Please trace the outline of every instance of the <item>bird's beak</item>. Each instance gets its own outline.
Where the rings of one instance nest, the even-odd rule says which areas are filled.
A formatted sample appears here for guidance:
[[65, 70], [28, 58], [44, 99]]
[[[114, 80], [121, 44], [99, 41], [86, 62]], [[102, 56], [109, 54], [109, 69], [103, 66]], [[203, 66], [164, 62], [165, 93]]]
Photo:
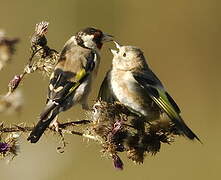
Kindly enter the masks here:
[[103, 43], [108, 42], [113, 40], [113, 36], [105, 33], [103, 33], [102, 42]]
[[115, 57], [118, 53], [121, 47], [121, 45], [115, 41], [112, 42], [114, 42], [116, 47], [118, 50], [116, 50], [110, 49], [110, 50]]
[[122, 48], [121, 47], [121, 45], [115, 41], [113, 41], [118, 49]]
[[117, 55], [121, 47], [121, 45], [115, 41], [112, 42], [114, 42], [116, 47], [118, 50], [116, 50], [110, 49], [110, 50], [114, 56]]
[[118, 50], [110, 49], [111, 53], [115, 56], [116, 56], [118, 52], [116, 51]]

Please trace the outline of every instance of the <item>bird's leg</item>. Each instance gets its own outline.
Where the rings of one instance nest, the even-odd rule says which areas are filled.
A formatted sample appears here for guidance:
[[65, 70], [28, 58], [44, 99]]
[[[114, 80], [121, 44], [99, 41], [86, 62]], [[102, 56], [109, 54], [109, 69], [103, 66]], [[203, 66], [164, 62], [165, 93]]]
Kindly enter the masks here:
[[90, 109], [87, 103], [82, 103], [82, 109], [87, 110], [87, 111], [90, 110]]
[[66, 142], [64, 136], [62, 132], [62, 129], [58, 129], [58, 132], [61, 137], [61, 143], [62, 145], [58, 147], [57, 146], [57, 150], [59, 153], [63, 153], [64, 152], [64, 148], [65, 148], [67, 143]]
[[66, 144], [63, 133], [62, 134], [62, 129], [60, 128], [60, 124], [57, 119], [58, 119], [58, 114], [51, 123], [50, 122], [49, 128], [53, 128], [56, 132], [58, 132], [61, 137], [61, 141], [62, 145], [58, 147], [57, 146], [57, 150], [59, 153], [63, 153], [64, 151], [65, 146], [66, 148]]
[[87, 100], [87, 98], [84, 98], [81, 102], [82, 109], [87, 110], [85, 111], [90, 111], [91, 109], [89, 107]]
[[50, 122], [49, 128], [54, 128], [56, 132], [59, 132], [59, 124], [60, 124], [57, 119], [58, 119], [58, 114], [51, 123]]

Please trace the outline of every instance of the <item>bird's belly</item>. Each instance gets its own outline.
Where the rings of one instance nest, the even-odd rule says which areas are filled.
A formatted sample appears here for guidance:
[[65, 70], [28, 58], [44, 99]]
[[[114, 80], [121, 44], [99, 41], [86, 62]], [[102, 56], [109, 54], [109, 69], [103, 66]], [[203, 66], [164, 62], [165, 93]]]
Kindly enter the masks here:
[[148, 95], [146, 91], [141, 87], [133, 77], [131, 73], [119, 73], [119, 71], [116, 75], [114, 71], [111, 75], [111, 86], [114, 94], [118, 100], [119, 101], [133, 111], [146, 117], [149, 121], [158, 119], [160, 114], [159, 110]]
[[91, 78], [93, 77], [89, 76], [88, 79], [83, 82], [76, 90], [74, 94], [74, 95], [73, 99], [74, 103], [79, 103], [82, 99], [83, 98], [86, 96], [87, 97], [90, 92], [91, 86]]

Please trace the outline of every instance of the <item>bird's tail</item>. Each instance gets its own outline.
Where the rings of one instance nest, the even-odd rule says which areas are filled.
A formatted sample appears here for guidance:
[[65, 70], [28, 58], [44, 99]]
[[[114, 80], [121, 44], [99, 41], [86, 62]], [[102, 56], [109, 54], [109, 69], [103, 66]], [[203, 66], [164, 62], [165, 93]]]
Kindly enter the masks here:
[[187, 137], [191, 140], [197, 139], [198, 141], [202, 143], [201, 141], [197, 136], [185, 123], [182, 119], [181, 116], [179, 120], [177, 120], [177, 119], [173, 121], [177, 127], [179, 131], [180, 129], [181, 133], [182, 134]]
[[38, 142], [38, 141], [46, 129], [48, 128], [50, 124], [57, 115], [59, 112], [59, 107], [54, 103], [50, 103], [52, 104], [47, 105], [43, 112], [41, 113], [39, 122], [37, 124], [33, 129], [28, 138], [26, 139], [32, 143], [34, 143]]

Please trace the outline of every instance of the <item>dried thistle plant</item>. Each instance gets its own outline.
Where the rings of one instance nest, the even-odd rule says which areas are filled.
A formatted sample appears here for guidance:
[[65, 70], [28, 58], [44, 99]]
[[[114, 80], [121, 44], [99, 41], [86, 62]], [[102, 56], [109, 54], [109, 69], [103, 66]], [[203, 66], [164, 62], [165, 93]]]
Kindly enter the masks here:
[[11, 59], [13, 54], [14, 54], [15, 50], [15, 44], [18, 43], [19, 39], [17, 38], [8, 38], [3, 30], [0, 30], [0, 69], [1, 71], [3, 67], [9, 62], [10, 62]]
[[[5, 126], [3, 122], [0, 125], [0, 155], [1, 159], [5, 159], [8, 157], [13, 157], [13, 158], [17, 155], [20, 150], [20, 147], [18, 143], [18, 137], [22, 134], [30, 133], [33, 129], [35, 125], [29, 126], [24, 123], [17, 124]], [[68, 134], [80, 136], [84, 136], [83, 132], [76, 131], [76, 129], [79, 129], [79, 126], [86, 125], [92, 122], [88, 120], [81, 120], [79, 121], [74, 121], [62, 123], [59, 124], [59, 129], [58, 131], [53, 127], [49, 127], [46, 132], [46, 133], [51, 132], [54, 134], [52, 135], [57, 134], [61, 137], [61, 141], [62, 145], [57, 148], [58, 153], [63, 153], [67, 143], [66, 142], [64, 138], [64, 134]]]
[[[75, 135], [94, 140], [102, 146], [101, 152], [108, 157], [112, 159], [114, 167], [121, 170], [123, 169], [123, 162], [118, 154], [125, 152], [128, 158], [134, 162], [138, 164], [143, 163], [144, 159], [147, 154], [154, 155], [160, 151], [161, 145], [163, 143], [169, 144], [174, 141], [174, 139], [176, 132], [173, 124], [163, 125], [162, 126], [162, 122], [146, 123], [142, 118], [137, 116], [132, 113], [124, 106], [118, 103], [110, 104], [101, 101], [97, 101], [94, 105], [92, 111], [88, 113], [88, 120], [73, 121], [69, 122], [62, 123], [58, 125], [59, 129], [58, 131], [52, 127], [48, 128], [48, 132], [53, 132], [61, 137], [62, 146], [60, 146], [56, 149], [60, 152], [63, 153], [67, 143], [65, 142], [64, 134]], [[2, 124], [0, 126], [0, 134], [23, 133], [27, 133], [31, 131], [35, 126], [28, 126], [24, 124], [7, 127]], [[7, 151], [8, 145], [8, 141], [4, 140], [0, 140], [1, 154], [5, 156]]]
[[175, 133], [173, 132], [174, 127], [171, 123], [167, 127], [161, 126], [161, 122], [150, 124], [152, 123], [147, 123], [140, 117], [131, 113], [127, 108], [122, 105], [118, 103], [110, 104], [101, 101], [97, 101], [93, 107], [93, 111], [91, 115], [92, 122], [86, 131], [85, 130], [84, 136], [92, 136], [95, 140], [101, 144], [103, 148], [102, 152], [112, 158], [114, 166], [119, 169], [123, 169], [123, 163], [118, 154], [122, 152], [126, 152], [127, 157], [133, 161], [138, 164], [143, 163], [145, 155], [148, 154], [155, 155], [160, 150], [162, 142], [169, 144], [173, 141]]
[[39, 71], [43, 73], [43, 75], [45, 75], [49, 77], [53, 70], [57, 62], [59, 55], [59, 54], [56, 50], [52, 49], [47, 45], [47, 41], [46, 34], [48, 30], [48, 27], [49, 23], [44, 21], [40, 22], [41, 23], [36, 24], [35, 30], [31, 38], [31, 55], [23, 71], [24, 72], [19, 75], [15, 75], [13, 79], [9, 82], [9, 89], [8, 93], [12, 93], [19, 85], [20, 83], [27, 74], [30, 74]]
[[20, 151], [20, 147], [19, 142], [20, 133], [11, 133], [2, 141], [0, 138], [0, 157], [1, 159], [5, 159], [7, 157], [9, 161], [13, 159], [16, 155], [17, 156]]
[[[47, 45], [47, 41], [46, 34], [48, 30], [48, 27], [49, 23], [44, 21], [40, 22], [41, 23], [36, 24], [35, 31], [32, 36], [31, 39], [31, 48], [32, 54], [30, 58], [29, 57], [29, 62], [24, 71], [26, 73], [31, 73], [36, 71], [37, 70], [41, 71], [49, 77], [53, 70], [55, 65], [56, 65], [59, 54], [56, 50], [52, 49]], [[32, 62], [34, 57], [35, 57], [38, 59], [33, 62]]]

